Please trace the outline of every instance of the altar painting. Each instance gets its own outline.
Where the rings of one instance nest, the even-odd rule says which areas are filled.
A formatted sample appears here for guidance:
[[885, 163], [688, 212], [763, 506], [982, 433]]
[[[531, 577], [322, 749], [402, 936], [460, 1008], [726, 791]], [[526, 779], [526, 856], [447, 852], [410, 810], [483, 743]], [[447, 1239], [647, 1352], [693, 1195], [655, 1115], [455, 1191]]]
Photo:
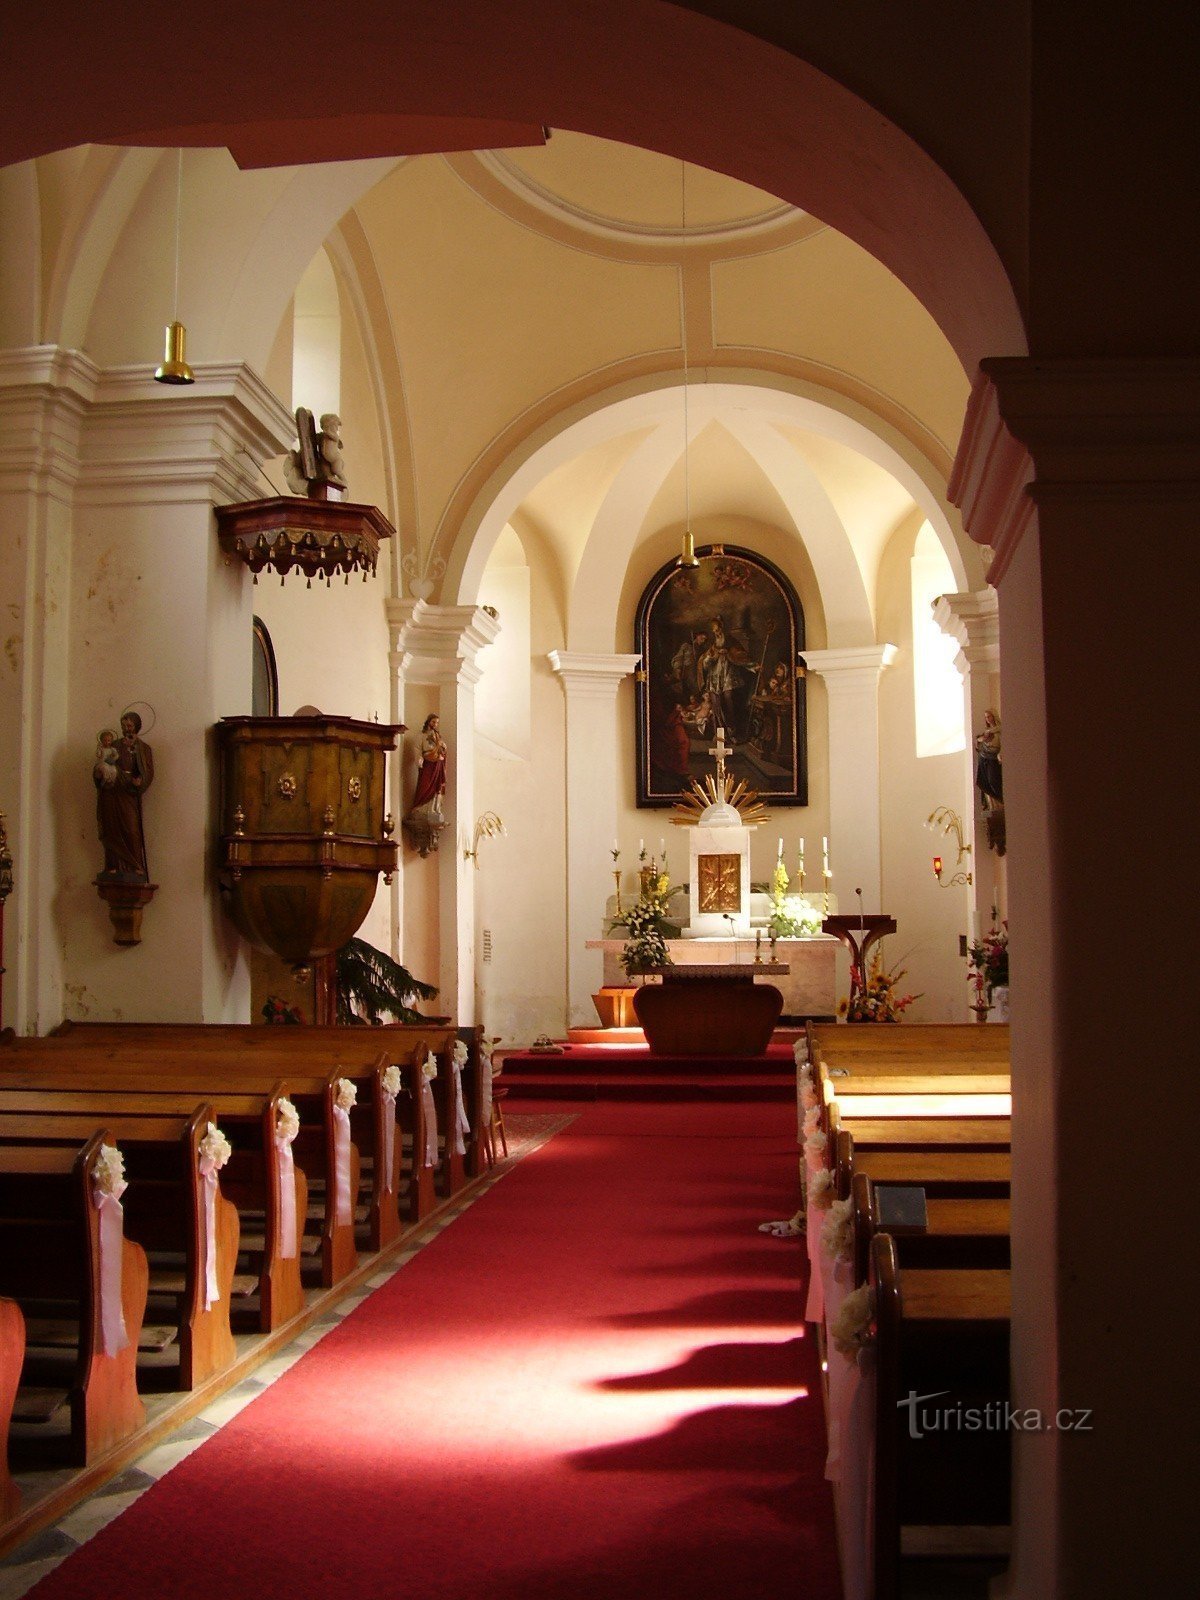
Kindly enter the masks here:
[[782, 572], [763, 558], [738, 547], [714, 545], [699, 549], [697, 568], [662, 567], [644, 591], [636, 616], [636, 647], [642, 658], [637, 697], [637, 805], [664, 806], [674, 803], [691, 782], [713, 772], [712, 746], [719, 726], [733, 749], [726, 770], [777, 805], [807, 805], [807, 776], [805, 681], [796, 672], [804, 646], [803, 614], [796, 593]]

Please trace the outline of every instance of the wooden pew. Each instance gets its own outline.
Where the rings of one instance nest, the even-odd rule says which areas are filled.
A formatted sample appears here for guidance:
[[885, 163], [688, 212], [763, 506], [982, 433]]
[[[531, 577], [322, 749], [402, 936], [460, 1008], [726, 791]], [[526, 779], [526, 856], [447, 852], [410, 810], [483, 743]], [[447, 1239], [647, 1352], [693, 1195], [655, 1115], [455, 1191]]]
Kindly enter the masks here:
[[997, 1534], [1010, 1520], [1010, 1435], [1001, 1425], [924, 1431], [910, 1396], [928, 1396], [947, 1409], [973, 1407], [996, 1418], [1009, 1398], [1010, 1274], [996, 1270], [936, 1270], [900, 1268], [892, 1237], [877, 1233], [871, 1244], [871, 1279], [875, 1290], [876, 1350], [875, 1354], [874, 1593], [877, 1600], [898, 1600], [901, 1550], [979, 1548], [981, 1540], [994, 1550]]
[[827, 1107], [829, 1134], [833, 1140], [843, 1127], [854, 1136], [856, 1151], [955, 1148], [966, 1150], [1007, 1149], [1011, 1147], [1011, 1125], [1008, 1117], [878, 1117], [864, 1118], [845, 1115], [837, 1101]]
[[[1008, 1268], [1010, 1264], [1010, 1203], [1007, 1198], [985, 1197], [945, 1199], [927, 1197], [923, 1189], [900, 1189], [896, 1186], [876, 1185], [864, 1172], [857, 1172], [852, 1181], [855, 1233], [855, 1283], [868, 1281], [870, 1242], [878, 1232], [886, 1232], [893, 1238], [901, 1267], [951, 1268], [956, 1267]], [[897, 1225], [895, 1206], [891, 1206], [892, 1216], [887, 1215], [890, 1200], [900, 1195], [919, 1198], [920, 1222]]]
[[[89, 1464], [144, 1424], [145, 1410], [137, 1391], [136, 1358], [147, 1299], [148, 1267], [142, 1246], [124, 1237], [120, 1267], [121, 1304], [129, 1344], [121, 1351], [105, 1354], [101, 1316], [101, 1218], [93, 1197], [96, 1167], [103, 1147], [115, 1142], [107, 1128], [93, 1131], [85, 1141], [0, 1144], [0, 1292], [29, 1308], [28, 1338], [22, 1372], [29, 1404], [17, 1408], [31, 1418], [52, 1421], [65, 1404], [70, 1413], [69, 1455], [76, 1464]], [[18, 1332], [12, 1309], [5, 1309], [3, 1324], [5, 1397], [11, 1411], [12, 1396], [8, 1392]], [[47, 1389], [46, 1381], [58, 1377], [58, 1389]]]
[[876, 1183], [922, 1186], [931, 1197], [948, 1198], [1006, 1197], [1010, 1192], [1011, 1152], [1006, 1149], [964, 1150], [944, 1147], [932, 1149], [856, 1151], [854, 1137], [846, 1128], [839, 1131], [834, 1148], [835, 1189], [839, 1199], [850, 1195], [853, 1175], [862, 1171]]
[[[0, 1087], [18, 1088], [83, 1087], [101, 1083], [106, 1090], [154, 1095], [224, 1096], [282, 1091], [297, 1104], [303, 1126], [295, 1151], [307, 1176], [327, 1180], [337, 1169], [337, 1135], [333, 1112], [341, 1070], [291, 1073], [281, 1085], [278, 1076], [279, 1060], [257, 1061], [238, 1067], [232, 1060], [212, 1059], [200, 1048], [169, 1049], [164, 1045], [147, 1053], [144, 1049], [104, 1045], [80, 1050], [65, 1041], [22, 1040], [0, 1053]], [[335, 1183], [326, 1180], [321, 1223], [321, 1277], [324, 1287], [332, 1286], [353, 1270], [357, 1262], [354, 1214], [359, 1188], [359, 1150], [352, 1141], [350, 1148], [350, 1217], [338, 1216]]]
[[[234, 1145], [234, 1154], [221, 1175], [222, 1193], [236, 1205], [243, 1220], [240, 1249], [258, 1253], [259, 1326], [266, 1332], [281, 1326], [304, 1309], [305, 1299], [300, 1270], [301, 1258], [298, 1239], [287, 1254], [282, 1227], [281, 1161], [275, 1144], [281, 1101], [286, 1099], [286, 1084], [276, 1083], [269, 1091], [258, 1093], [217, 1092], [209, 1100], [216, 1121]], [[169, 1115], [188, 1116], [196, 1107], [196, 1094], [184, 1091], [146, 1092], [54, 1082], [40, 1088], [9, 1089], [0, 1074], [0, 1115], [15, 1113], [49, 1116], [93, 1117], [99, 1122], [125, 1116]], [[302, 1169], [293, 1163], [293, 1204], [298, 1233], [302, 1231], [307, 1209], [307, 1180]], [[261, 1228], [261, 1240], [246, 1228]]]
[[[269, 1057], [281, 1075], [291, 1076], [302, 1062], [311, 1071], [337, 1063], [352, 1080], [367, 1076], [382, 1059], [383, 1066], [394, 1063], [402, 1074], [405, 1091], [397, 1105], [403, 1133], [413, 1151], [424, 1151], [424, 1128], [420, 1120], [420, 1064], [429, 1050], [438, 1058], [439, 1072], [433, 1086], [440, 1136], [450, 1124], [453, 1101], [451, 1054], [456, 1037], [467, 1045], [467, 1062], [462, 1074], [462, 1087], [471, 1131], [462, 1156], [452, 1140], [444, 1144], [436, 1175], [431, 1173], [415, 1158], [411, 1169], [408, 1214], [413, 1221], [428, 1214], [436, 1202], [436, 1186], [445, 1196], [456, 1194], [468, 1177], [479, 1176], [486, 1168], [485, 1130], [481, 1127], [483, 1093], [479, 1026], [461, 1029], [431, 1019], [428, 1023], [387, 1025], [379, 1028], [327, 1027], [282, 1028], [232, 1024], [62, 1024], [50, 1038], [104, 1052], [138, 1052], [143, 1059], [168, 1045], [173, 1053], [198, 1049], [206, 1059], [227, 1055], [248, 1066], [250, 1058], [260, 1065]], [[382, 1248], [399, 1228], [390, 1221], [395, 1208], [375, 1186], [372, 1202], [372, 1249]], [[377, 1115], [375, 1162], [383, 1166]]]
[[9, 1429], [24, 1360], [26, 1343], [24, 1318], [16, 1301], [0, 1297], [0, 1524], [16, 1515], [20, 1502], [20, 1492], [11, 1474], [8, 1449]]
[[[206, 1247], [209, 1227], [205, 1180], [201, 1172], [201, 1144], [214, 1118], [211, 1106], [201, 1103], [188, 1116], [124, 1115], [107, 1120], [106, 1129], [125, 1157], [129, 1187], [123, 1199], [127, 1230], [148, 1252], [182, 1259], [182, 1267], [157, 1266], [150, 1276], [150, 1293], [174, 1304], [179, 1355], [178, 1387], [189, 1390], [233, 1363], [236, 1351], [230, 1325], [230, 1307], [238, 1245], [238, 1218], [234, 1206], [222, 1196], [216, 1181], [212, 1211], [218, 1297], [206, 1307]], [[56, 1144], [77, 1149], [95, 1133], [96, 1118], [84, 1115], [35, 1115], [13, 1113], [0, 1115], [0, 1146]]]

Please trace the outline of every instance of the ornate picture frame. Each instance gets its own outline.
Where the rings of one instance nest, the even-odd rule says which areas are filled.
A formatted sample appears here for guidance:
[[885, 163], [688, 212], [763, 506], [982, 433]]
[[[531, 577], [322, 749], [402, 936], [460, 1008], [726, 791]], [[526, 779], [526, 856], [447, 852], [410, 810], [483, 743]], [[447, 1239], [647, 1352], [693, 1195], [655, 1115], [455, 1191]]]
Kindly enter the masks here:
[[726, 770], [759, 792], [772, 806], [806, 806], [808, 801], [806, 689], [802, 659], [805, 642], [804, 613], [793, 585], [778, 567], [753, 551], [733, 545], [715, 544], [697, 549], [698, 567], [688, 569], [669, 563], [657, 571], [641, 596], [636, 615], [636, 648], [643, 662], [637, 677], [637, 806], [662, 807], [673, 805], [692, 780], [712, 771], [709, 749], [720, 726], [734, 749]]

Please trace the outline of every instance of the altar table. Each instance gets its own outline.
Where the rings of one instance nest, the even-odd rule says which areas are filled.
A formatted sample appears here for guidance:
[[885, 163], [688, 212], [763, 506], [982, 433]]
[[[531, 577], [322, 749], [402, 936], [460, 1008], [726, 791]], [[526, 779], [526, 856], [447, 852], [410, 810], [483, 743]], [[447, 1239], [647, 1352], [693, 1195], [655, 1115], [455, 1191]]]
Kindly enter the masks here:
[[[834, 1021], [837, 1008], [836, 962], [839, 940], [823, 934], [807, 938], [777, 940], [776, 961], [789, 969], [788, 973], [770, 978], [761, 975], [769, 960], [769, 944], [764, 936], [761, 947], [762, 962], [754, 973], [755, 938], [668, 939], [667, 949], [676, 967], [717, 966], [735, 965], [750, 972], [761, 982], [775, 982], [783, 997], [782, 1017]], [[614, 937], [587, 941], [587, 948], [603, 951], [603, 982], [606, 987], [618, 988], [629, 985], [619, 959], [626, 940]]]

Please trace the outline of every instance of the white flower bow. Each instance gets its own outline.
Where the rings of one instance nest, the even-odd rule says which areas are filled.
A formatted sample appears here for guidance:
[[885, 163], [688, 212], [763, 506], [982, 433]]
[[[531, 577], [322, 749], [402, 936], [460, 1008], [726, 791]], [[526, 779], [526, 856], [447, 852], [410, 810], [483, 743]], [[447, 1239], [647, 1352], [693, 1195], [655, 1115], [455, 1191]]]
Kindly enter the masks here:
[[116, 1146], [102, 1145], [93, 1169], [93, 1181], [97, 1193], [102, 1196], [112, 1195], [117, 1199], [127, 1186], [124, 1176], [124, 1162], [122, 1153]]
[[232, 1146], [222, 1131], [215, 1124], [210, 1122], [199, 1146], [201, 1160], [211, 1164], [211, 1170], [216, 1171], [224, 1167], [232, 1155]]
[[340, 1110], [347, 1112], [355, 1105], [357, 1097], [357, 1089], [352, 1081], [344, 1077], [337, 1080], [335, 1095], [335, 1106]]
[[384, 1072], [381, 1081], [381, 1086], [384, 1093], [394, 1098], [398, 1095], [401, 1084], [401, 1076], [399, 1068], [395, 1063], [390, 1063]]

